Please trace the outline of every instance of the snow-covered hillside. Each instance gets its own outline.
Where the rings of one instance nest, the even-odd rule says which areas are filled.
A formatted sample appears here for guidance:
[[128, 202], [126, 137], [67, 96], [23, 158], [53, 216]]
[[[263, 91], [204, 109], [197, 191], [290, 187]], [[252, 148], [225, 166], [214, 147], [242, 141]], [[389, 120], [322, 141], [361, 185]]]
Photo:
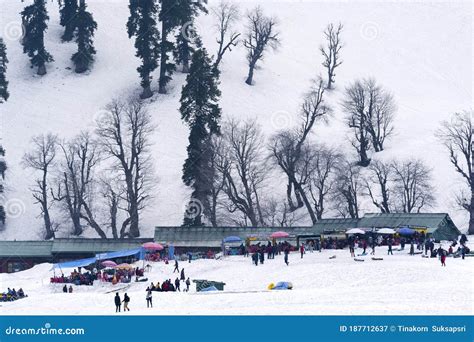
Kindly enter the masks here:
[[[395, 121], [396, 134], [381, 157], [402, 157], [411, 156], [423, 158], [433, 169], [438, 204], [432, 211], [449, 212], [461, 230], [466, 230], [467, 218], [453, 204], [453, 194], [463, 183], [449, 163], [448, 156], [433, 134], [442, 122], [455, 112], [472, 108], [472, 33], [473, 17], [472, 2], [417, 2], [343, 1], [244, 1], [239, 3], [242, 12], [260, 3], [266, 13], [276, 16], [279, 20], [282, 43], [277, 53], [269, 53], [255, 76], [255, 86], [248, 86], [244, 82], [247, 71], [244, 48], [240, 45], [224, 57], [221, 79], [223, 117], [257, 118], [267, 134], [295, 124], [302, 94], [307, 91], [311, 79], [324, 72], [319, 47], [323, 42], [323, 30], [329, 22], [342, 22], [345, 27], [343, 34], [344, 47], [341, 53], [344, 62], [337, 71], [336, 88], [329, 96], [335, 112], [328, 125], [318, 128], [313, 138], [346, 149], [350, 148], [340, 106], [341, 92], [347, 84], [357, 78], [372, 76], [394, 94], [399, 109]], [[112, 99], [140, 93], [139, 79], [136, 70], [138, 64], [132, 40], [128, 39], [125, 26], [129, 13], [127, 0], [88, 0], [89, 8], [99, 25], [94, 41], [98, 52], [92, 72], [79, 76], [72, 71], [70, 57], [76, 49], [75, 43], [60, 43], [62, 28], [59, 24], [57, 1], [47, 1], [50, 18], [45, 44], [56, 60], [47, 66], [48, 74], [43, 77], [36, 76], [18, 40], [21, 34], [20, 10], [30, 1], [0, 0], [0, 35], [4, 37], [10, 62], [7, 75], [10, 82], [10, 100], [0, 106], [2, 121], [1, 138], [7, 152], [7, 211], [11, 212], [7, 229], [0, 234], [1, 239], [37, 239], [42, 223], [29, 190], [33, 180], [31, 172], [24, 169], [20, 162], [33, 135], [52, 132], [68, 138], [85, 129], [92, 129], [103, 108]], [[178, 72], [174, 75], [167, 95], [155, 95], [147, 104], [158, 128], [155, 134], [153, 155], [158, 182], [154, 201], [142, 218], [142, 235], [151, 236], [155, 225], [181, 225], [188, 192], [180, 179], [186, 152], [188, 129], [181, 121], [178, 110], [180, 91], [186, 76]], [[209, 15], [198, 18], [197, 30], [203, 37], [204, 46], [212, 53], [216, 50], [213, 18]], [[157, 90], [157, 72], [152, 87]], [[375, 211], [367, 204], [366, 211]]]
[[[0, 274], [0, 290], [22, 287], [30, 297], [10, 303], [0, 303], [0, 314], [19, 315], [114, 315], [113, 297], [117, 290], [122, 298], [125, 291], [131, 298], [129, 315], [237, 315], [241, 314], [264, 315], [348, 315], [440, 315], [471, 315], [473, 311], [473, 291], [472, 284], [474, 258], [447, 258], [446, 267], [442, 267], [438, 259], [422, 258], [418, 255], [410, 256], [407, 250], [401, 252], [395, 251], [393, 256], [386, 256], [386, 247], [379, 247], [375, 253], [385, 260], [373, 261], [368, 254], [363, 262], [357, 262], [351, 259], [348, 250], [325, 250], [321, 252], [307, 253], [302, 260], [296, 251], [289, 256], [290, 265], [286, 266], [281, 255], [258, 266], [253, 265], [249, 257], [237, 256], [228, 257], [223, 260], [198, 260], [191, 263], [182, 262], [179, 267], [184, 267], [186, 276], [192, 279], [205, 279], [226, 282], [224, 292], [196, 293], [193, 282], [189, 293], [175, 292], [155, 292], [153, 296], [154, 308], [146, 309], [145, 291], [150, 282], [157, 283], [167, 279], [176, 280], [173, 262], [166, 266], [163, 262], [153, 263], [151, 272], [145, 274], [149, 283], [134, 283], [130, 286], [96, 282], [93, 286], [74, 286], [73, 293], [62, 293], [62, 284], [49, 284], [49, 278], [52, 274], [51, 264], [41, 264], [29, 270], [13, 274]], [[269, 291], [266, 286], [279, 281], [291, 281], [294, 288], [290, 291]], [[63, 272], [67, 275], [73, 270], [69, 269]], [[336, 254], [335, 260], [328, 258]], [[456, 287], [452, 286], [456, 278]], [[136, 266], [143, 266], [141, 261]]]

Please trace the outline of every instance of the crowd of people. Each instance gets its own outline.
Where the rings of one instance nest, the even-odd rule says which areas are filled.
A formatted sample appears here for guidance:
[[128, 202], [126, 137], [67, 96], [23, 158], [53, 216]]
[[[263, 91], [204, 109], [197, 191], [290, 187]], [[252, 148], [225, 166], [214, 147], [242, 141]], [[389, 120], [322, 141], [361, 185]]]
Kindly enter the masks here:
[[6, 292], [0, 293], [0, 302], [14, 301], [20, 299], [27, 297], [24, 292], [22, 288], [21, 288], [17, 291], [14, 289], [8, 288]]
[[93, 285], [93, 281], [97, 279], [97, 272], [91, 271], [87, 271], [83, 273], [80, 266], [77, 271], [75, 268], [68, 277], [63, 274], [60, 276], [51, 277], [50, 282], [53, 283], [71, 283], [75, 285]]

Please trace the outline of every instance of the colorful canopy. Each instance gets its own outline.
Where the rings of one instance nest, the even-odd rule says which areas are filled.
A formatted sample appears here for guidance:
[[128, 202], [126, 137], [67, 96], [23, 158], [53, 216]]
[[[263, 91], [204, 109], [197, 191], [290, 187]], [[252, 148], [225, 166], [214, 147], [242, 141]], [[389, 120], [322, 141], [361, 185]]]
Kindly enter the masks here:
[[399, 234], [404, 235], [413, 235], [415, 232], [416, 231], [407, 227], [405, 227], [398, 230], [398, 232]]
[[113, 261], [109, 260], [105, 260], [107, 261], [104, 261], [100, 264], [106, 267], [114, 267], [118, 265]]
[[388, 228], [382, 228], [377, 231], [378, 234], [394, 234], [396, 233], [395, 230]]
[[161, 244], [154, 242], [148, 242], [141, 245], [147, 250], [163, 250], [164, 248]]
[[126, 263], [122, 263], [122, 264], [115, 266], [115, 268], [120, 269], [131, 269], [134, 267], [131, 265]]
[[269, 236], [272, 238], [284, 238], [289, 237], [289, 234], [286, 232], [282, 231], [278, 231], [273, 233]]
[[96, 258], [86, 258], [88, 259], [83, 259], [54, 264], [53, 268], [55, 269], [58, 268], [74, 268], [87, 266], [92, 264], [96, 262]]
[[236, 236], [229, 236], [223, 239], [223, 243], [235, 243], [242, 242], [242, 239], [240, 237]]
[[365, 231], [361, 229], [357, 228], [353, 228], [348, 230], [347, 229], [346, 234], [365, 234]]

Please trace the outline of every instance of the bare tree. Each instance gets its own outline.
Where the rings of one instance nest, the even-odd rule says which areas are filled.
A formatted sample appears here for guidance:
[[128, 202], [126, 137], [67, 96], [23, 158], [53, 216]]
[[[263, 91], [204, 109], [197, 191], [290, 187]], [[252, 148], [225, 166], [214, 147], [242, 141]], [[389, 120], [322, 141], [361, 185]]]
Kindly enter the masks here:
[[108, 223], [112, 232], [113, 239], [117, 239], [120, 237], [118, 227], [119, 212], [126, 190], [119, 178], [115, 175], [111, 176], [104, 176], [100, 181], [100, 193], [105, 201], [105, 205], [107, 209], [109, 219]]
[[232, 120], [224, 125], [223, 134], [227, 141], [228, 157], [230, 158], [224, 171], [224, 191], [228, 198], [229, 202], [227, 208], [230, 213], [240, 212], [244, 219], [254, 226], [262, 226], [266, 225], [262, 211], [261, 198], [262, 190], [268, 170], [263, 153], [263, 137], [260, 129], [254, 119], [243, 123]]
[[314, 83], [311, 89], [305, 96], [301, 109], [302, 124], [293, 132], [281, 132], [273, 137], [270, 146], [271, 155], [274, 161], [288, 177], [287, 194], [288, 204], [292, 212], [304, 206], [305, 206], [313, 223], [317, 222], [317, 218], [310, 200], [307, 195], [304, 186], [308, 178], [308, 149], [306, 146], [307, 139], [314, 125], [317, 121], [324, 120], [331, 114], [331, 108], [324, 102], [324, 95], [325, 89], [322, 78], [318, 78]]
[[343, 108], [346, 113], [346, 121], [348, 125], [353, 131], [354, 134], [351, 143], [358, 153], [360, 166], [368, 166], [370, 162], [368, 151], [373, 147], [374, 151], [378, 152], [383, 150], [386, 139], [393, 135], [394, 130], [393, 125], [394, 116], [396, 108], [391, 94], [384, 90], [372, 79], [366, 80], [357, 80], [345, 90], [345, 99], [342, 104]]
[[470, 215], [468, 234], [474, 234], [474, 162], [473, 121], [474, 111], [465, 111], [460, 113], [455, 113], [452, 117], [450, 121], [444, 121], [441, 128], [436, 132], [436, 134], [448, 151], [450, 157], [450, 161], [456, 172], [460, 174], [465, 181], [470, 191], [471, 195], [469, 199], [465, 198], [469, 196], [458, 196], [457, 201], [463, 208], [469, 211]]
[[431, 171], [421, 160], [411, 159], [404, 161], [394, 161], [392, 165], [394, 172], [394, 189], [397, 202], [398, 211], [401, 211], [405, 213], [410, 213], [414, 212], [419, 213], [424, 208], [432, 206], [435, 203], [434, 190], [431, 184]]
[[35, 186], [31, 188], [32, 194], [35, 200], [41, 207], [41, 212], [44, 222], [45, 233], [44, 238], [47, 240], [55, 237], [55, 229], [51, 219], [50, 212], [51, 204], [49, 200], [50, 183], [49, 178], [49, 172], [55, 161], [57, 150], [58, 139], [56, 135], [50, 134], [35, 136], [32, 140], [32, 149], [23, 156], [23, 163], [25, 166], [41, 173], [40, 177], [35, 180]]
[[240, 16], [238, 5], [225, 1], [221, 0], [219, 4], [211, 9], [211, 11], [216, 21], [216, 26], [219, 36], [216, 40], [219, 45], [216, 58], [214, 65], [217, 69], [224, 55], [228, 51], [232, 51], [232, 48], [238, 44], [240, 34], [233, 29], [234, 24], [239, 20]]
[[92, 202], [92, 193], [96, 184], [94, 177], [95, 169], [100, 161], [100, 154], [96, 143], [88, 132], [83, 132], [71, 141], [61, 143], [60, 146], [63, 153], [63, 157], [64, 161], [60, 167], [60, 172], [57, 193], [52, 195], [54, 199], [63, 203], [63, 208], [68, 214], [73, 224], [73, 235], [80, 236], [83, 231], [81, 220], [85, 220], [97, 233], [102, 238], [106, 238], [106, 234], [94, 218], [93, 212], [91, 208]]
[[369, 166], [364, 181], [364, 194], [368, 196], [376, 207], [383, 213], [390, 213], [392, 206], [391, 198], [392, 192], [391, 186], [393, 181], [394, 171], [391, 163], [386, 163], [375, 159]]
[[337, 181], [332, 201], [334, 205], [334, 209], [337, 210], [342, 217], [359, 218], [360, 210], [360, 201], [362, 182], [360, 168], [359, 166], [347, 160], [343, 160], [339, 165], [337, 172]]
[[342, 64], [339, 54], [341, 49], [343, 45], [340, 38], [340, 35], [343, 29], [343, 26], [340, 22], [336, 28], [333, 23], [330, 23], [324, 31], [324, 35], [326, 39], [327, 43], [327, 47], [321, 46], [320, 50], [324, 58], [322, 65], [327, 69], [328, 78], [326, 89], [332, 89], [332, 85], [335, 81], [335, 69]]
[[247, 58], [249, 69], [248, 76], [245, 82], [249, 85], [252, 85], [254, 70], [258, 61], [263, 60], [265, 52], [270, 48], [275, 50], [280, 44], [279, 32], [276, 29], [277, 23], [276, 18], [266, 17], [260, 7], [257, 7], [247, 14], [248, 22], [246, 36], [243, 43], [247, 50]]
[[136, 100], [131, 100], [126, 103], [115, 100], [107, 108], [108, 112], [97, 124], [97, 133], [101, 147], [105, 155], [113, 160], [116, 169], [123, 180], [126, 190], [125, 195], [128, 217], [122, 224], [120, 231], [120, 236], [140, 237], [139, 222], [139, 217], [151, 195], [153, 176], [150, 148], [150, 136], [154, 129], [150, 116], [140, 101]]
[[311, 145], [310, 148], [310, 160], [308, 190], [311, 197], [315, 213], [318, 220], [322, 219], [326, 209], [326, 203], [329, 197], [334, 190], [336, 185], [336, 177], [337, 169], [341, 160], [341, 154], [336, 150], [325, 146]]
[[211, 147], [212, 151], [210, 159], [211, 167], [213, 171], [213, 181], [211, 186], [210, 207], [210, 221], [213, 227], [218, 227], [218, 212], [220, 200], [225, 188], [226, 182], [226, 175], [230, 172], [231, 162], [226, 142], [222, 135], [218, 136], [214, 135], [211, 139]]

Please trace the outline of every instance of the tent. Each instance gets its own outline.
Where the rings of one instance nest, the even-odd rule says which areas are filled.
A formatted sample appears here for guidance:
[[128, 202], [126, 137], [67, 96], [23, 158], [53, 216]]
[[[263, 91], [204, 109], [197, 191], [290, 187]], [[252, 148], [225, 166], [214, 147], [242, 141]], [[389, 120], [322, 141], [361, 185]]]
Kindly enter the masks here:
[[139, 260], [144, 260], [145, 253], [145, 249], [142, 247], [138, 248], [124, 250], [113, 252], [101, 253], [96, 255], [97, 260], [103, 260], [116, 258], [136, 255]]
[[242, 242], [242, 239], [240, 237], [236, 236], [229, 236], [223, 239], [223, 243], [235, 243]]
[[98, 260], [94, 257], [92, 258], [83, 259], [54, 264], [53, 269], [60, 268], [60, 269], [65, 268], [74, 268], [88, 266], [96, 262]]

